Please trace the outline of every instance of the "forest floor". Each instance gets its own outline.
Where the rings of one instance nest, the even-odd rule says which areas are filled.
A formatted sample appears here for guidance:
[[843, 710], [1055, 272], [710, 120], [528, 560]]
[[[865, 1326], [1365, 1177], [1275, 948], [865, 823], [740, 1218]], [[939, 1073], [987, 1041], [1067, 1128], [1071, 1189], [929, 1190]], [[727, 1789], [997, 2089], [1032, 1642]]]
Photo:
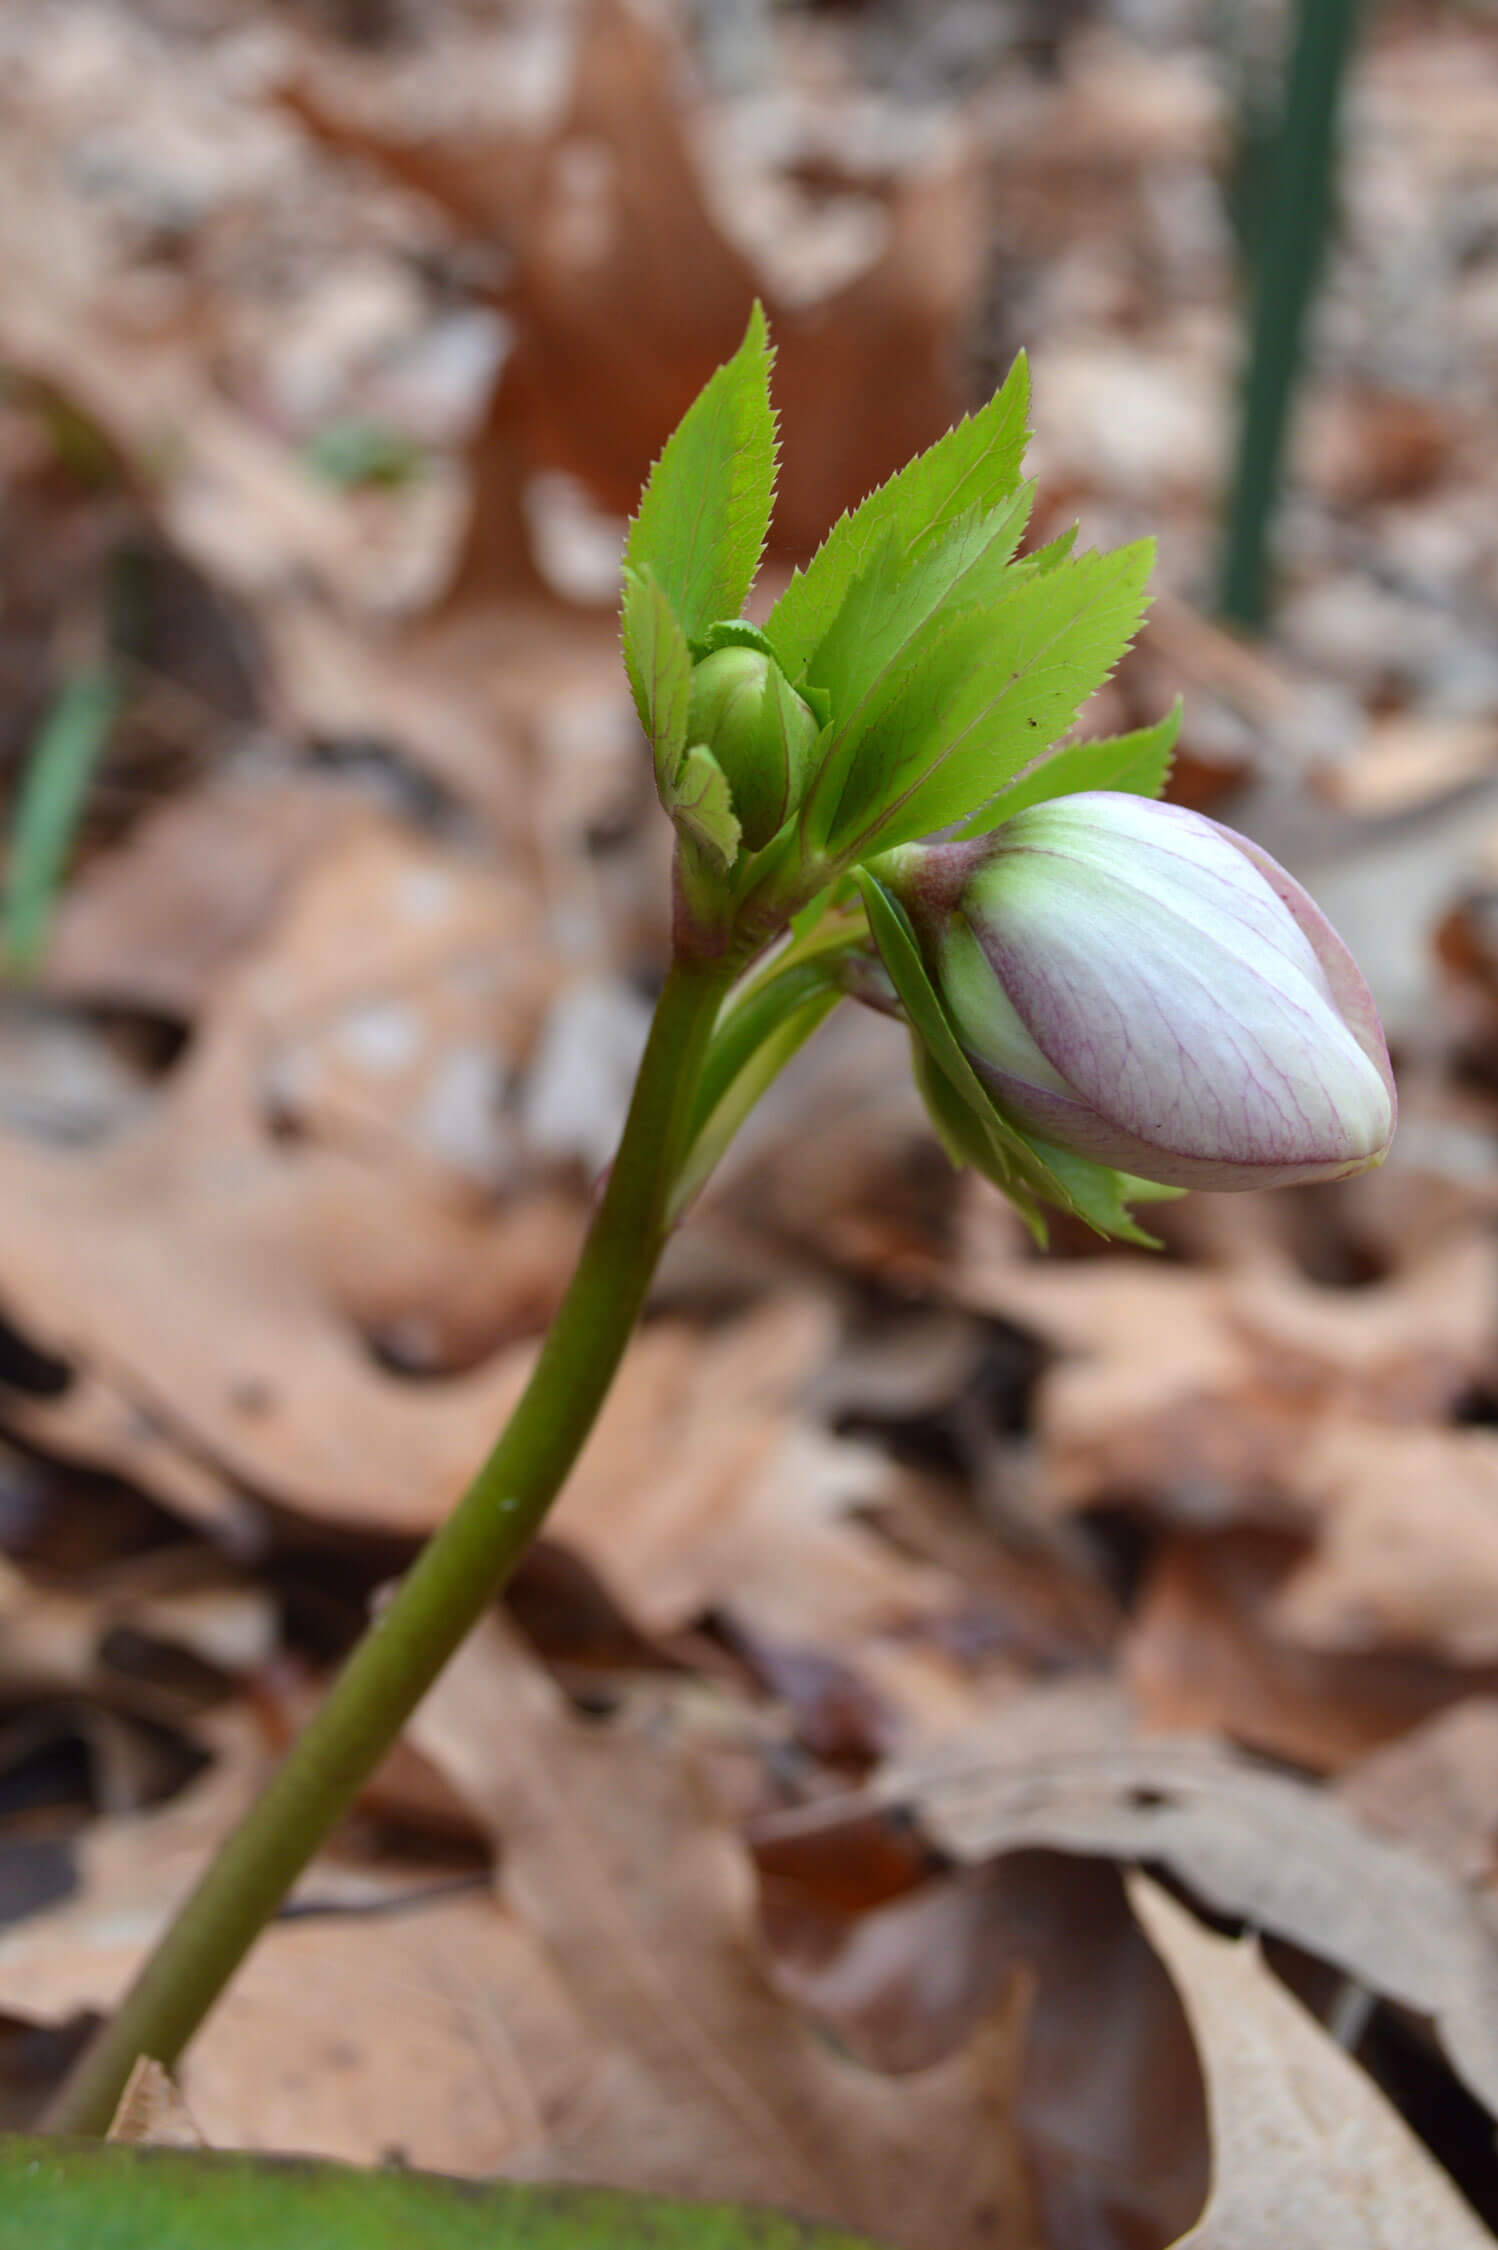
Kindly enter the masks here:
[[1155, 2250], [1183, 2235], [1214, 2249], [1487, 2243], [1498, 2215], [1498, 529], [1498, 19], [1474, 6], [1385, 7], [1370, 26], [1346, 114], [1341, 218], [1299, 419], [1272, 633], [1239, 641], [1210, 616], [1242, 322], [1224, 194], [1236, 80], [1200, 6], [696, 8], [688, 22], [633, 6], [37, 0], [0, 18], [0, 766], [10, 803], [48, 729], [103, 741], [65, 884], [10, 899], [0, 1033], [0, 2124], [27, 2124], [418, 1539], [439, 1522], [515, 1398], [580, 1242], [666, 958], [669, 844], [618, 662], [614, 604], [622, 522], [654, 451], [762, 294], [775, 326], [785, 462], [771, 591], [838, 513], [1032, 354], [1041, 537], [1079, 516], [1085, 543], [1159, 535], [1158, 602], [1084, 731], [1139, 724], [1185, 694], [1176, 795], [1255, 834], [1313, 889], [1370, 973], [1401, 1074], [1402, 1127], [1386, 1168], [1342, 1187], [1163, 1207], [1164, 1254], [1105, 1248], [1064, 1224], [1044, 1259], [990, 1188], [952, 1173], [926, 1129], [893, 1025], [843, 1010], [789, 1071], [668, 1253], [647, 1323], [546, 1537], [256, 1952], [182, 2067], [184, 2099], [211, 2144], [757, 2200], [836, 2219], [908, 2250]]

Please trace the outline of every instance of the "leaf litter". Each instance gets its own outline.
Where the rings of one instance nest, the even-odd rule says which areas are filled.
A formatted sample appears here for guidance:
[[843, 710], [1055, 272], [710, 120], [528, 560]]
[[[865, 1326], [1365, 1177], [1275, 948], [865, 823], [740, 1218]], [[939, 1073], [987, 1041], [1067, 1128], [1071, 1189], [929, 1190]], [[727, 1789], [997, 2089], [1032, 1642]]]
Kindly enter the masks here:
[[1162, 534], [1162, 601], [1086, 726], [1138, 725], [1187, 687], [1178, 794], [1254, 831], [1313, 885], [1377, 978], [1402, 1065], [1402, 1137], [1384, 1173], [1331, 1191], [1167, 1209], [1164, 1259], [1098, 1251], [1063, 1226], [1050, 1264], [931, 1148], [887, 1026], [838, 1021], [797, 1061], [670, 1252], [650, 1318], [546, 1541], [297, 1891], [182, 2068], [183, 2099], [209, 2144], [775, 2201], [917, 2250], [1164, 2250], [1165, 2244], [1479, 2242], [1498, 2217], [1493, 2155], [1495, 1500], [1493, 750], [1490, 162], [1498, 50], [1478, 12], [1388, 10], [1368, 35], [1275, 637], [1249, 648], [1202, 611], [1237, 332], [1220, 172], [1230, 121], [1206, 32], [1170, 8], [782, 10], [742, 41], [720, 8], [167, 5], [19, 10], [0, 30], [0, 491], [0, 759], [13, 803], [25, 745], [92, 643], [120, 557], [142, 553], [152, 599], [35, 980], [0, 1000], [0, 2104], [23, 2126], [309, 1702], [379, 1589], [447, 1508], [517, 1392], [571, 1266], [666, 951], [667, 858], [617, 657], [611, 590], [625, 513], [673, 420], [764, 297], [780, 343], [783, 491], [766, 594], [840, 510], [1034, 352], [1040, 536]]
[[1414, 2137], [1369, 2081], [1264, 1967], [1251, 1945], [1214, 1937], [1143, 1876], [1129, 1886], [1136, 1910], [1177, 1978], [1199, 2043], [1213, 2110], [1215, 2167], [1212, 2191], [1202, 2219], [1181, 2242], [1181, 2250], [1225, 2250], [1275, 2239], [1307, 2239], [1348, 2249], [1426, 2241], [1465, 2250], [1491, 2239]]

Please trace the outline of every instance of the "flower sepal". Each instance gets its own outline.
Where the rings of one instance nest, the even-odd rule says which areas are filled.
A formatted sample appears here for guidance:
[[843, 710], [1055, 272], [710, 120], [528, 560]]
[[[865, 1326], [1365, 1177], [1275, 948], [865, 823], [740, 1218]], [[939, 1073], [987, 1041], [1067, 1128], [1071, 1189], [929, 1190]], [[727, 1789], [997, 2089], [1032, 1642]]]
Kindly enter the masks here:
[[1042, 1249], [1048, 1240], [1046, 1205], [1076, 1218], [1104, 1238], [1126, 1240], [1151, 1249], [1161, 1246], [1134, 1218], [1129, 1203], [1174, 1199], [1179, 1192], [1040, 1141], [1001, 1112], [972, 1068], [926, 966], [905, 908], [873, 870], [864, 866], [854, 873], [879, 957], [893, 985], [911, 1033], [913, 1072], [931, 1123], [953, 1164], [976, 1168], [1009, 1198]]

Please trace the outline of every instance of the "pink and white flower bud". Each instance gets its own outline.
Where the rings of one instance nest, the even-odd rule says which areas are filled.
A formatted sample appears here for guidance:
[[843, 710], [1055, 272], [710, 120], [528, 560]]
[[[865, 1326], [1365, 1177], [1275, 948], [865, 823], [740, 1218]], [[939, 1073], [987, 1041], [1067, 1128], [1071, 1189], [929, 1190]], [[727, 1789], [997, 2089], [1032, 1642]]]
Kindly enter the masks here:
[[975, 1070], [1005, 1113], [1034, 1136], [1145, 1179], [1175, 1186], [1232, 1190], [1351, 1176], [1383, 1161], [1395, 1126], [1396, 1096], [1385, 1041], [1371, 996], [1348, 950], [1303, 889], [1257, 845], [1201, 815], [1132, 795], [1095, 791], [1052, 799], [1022, 812], [977, 843], [918, 847], [890, 855], [890, 875], [913, 923], [952, 1024]]

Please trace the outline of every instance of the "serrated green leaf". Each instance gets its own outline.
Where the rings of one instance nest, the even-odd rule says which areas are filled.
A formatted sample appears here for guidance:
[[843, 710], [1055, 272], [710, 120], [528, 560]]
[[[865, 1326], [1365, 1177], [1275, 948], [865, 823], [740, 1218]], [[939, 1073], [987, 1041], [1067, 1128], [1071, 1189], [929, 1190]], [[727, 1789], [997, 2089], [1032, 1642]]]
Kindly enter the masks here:
[[1016, 560], [1011, 570], [1011, 579], [1016, 580], [1029, 575], [1040, 575], [1054, 568], [1073, 553], [1080, 526], [1073, 524], [1055, 536], [1043, 546]]
[[898, 667], [902, 656], [938, 610], [958, 611], [990, 605], [1003, 597], [1007, 573], [1033, 504], [1035, 485], [1026, 483], [993, 512], [961, 516], [914, 557], [890, 535], [884, 539], [853, 586], [806, 672], [806, 680], [828, 693], [836, 719], [835, 743], [866, 732], [871, 708]]
[[1180, 700], [1156, 723], [1118, 736], [1065, 745], [1042, 756], [959, 830], [960, 837], [968, 838], [983, 834], [1029, 807], [1064, 795], [1095, 790], [1119, 791], [1156, 799], [1164, 791], [1183, 714]]
[[683, 760], [666, 809], [677, 826], [724, 870], [731, 866], [738, 852], [741, 832], [727, 779], [711, 752], [704, 745], [692, 745]]
[[821, 728], [828, 729], [832, 720], [832, 700], [826, 690], [803, 678], [796, 691], [812, 710]]
[[1037, 748], [1067, 731], [1081, 704], [1107, 676], [1133, 636], [1143, 611], [1154, 544], [1148, 540], [1122, 549], [1067, 558], [1043, 574], [1026, 577], [996, 605], [950, 617], [939, 613], [902, 659], [901, 675], [866, 733], [835, 763], [840, 794], [829, 815], [824, 802], [815, 835], [830, 857], [862, 856], [970, 819], [1030, 762]]
[[267, 2250], [393, 2250], [396, 2244], [428, 2250], [874, 2250], [866, 2240], [771, 2213], [602, 2191], [454, 2181], [397, 2170], [363, 2172], [329, 2163], [29, 2138], [0, 2140], [0, 2250]]
[[768, 390], [772, 355], [763, 309], [756, 301], [740, 350], [712, 376], [689, 408], [650, 473], [626, 543], [625, 566], [653, 572], [689, 641], [700, 637], [713, 622], [734, 616], [742, 607], [758, 568], [768, 531], [775, 480], [776, 424]]
[[620, 633], [626, 670], [641, 723], [652, 746], [658, 790], [667, 804], [673, 796], [685, 748], [693, 669], [688, 644], [670, 604], [650, 569], [626, 569]]
[[962, 516], [990, 514], [1014, 492], [1026, 441], [1029, 388], [1027, 361], [1020, 354], [1000, 391], [975, 415], [962, 421], [837, 522], [806, 568], [796, 572], [771, 612], [766, 629], [792, 682], [798, 682], [836, 618], [848, 591], [889, 536], [908, 555]]
[[802, 812], [801, 831], [811, 850], [822, 849], [869, 739], [876, 734], [881, 716], [959, 615], [1000, 602], [1006, 591], [1006, 579], [1034, 497], [1034, 484], [1025, 484], [997, 510], [983, 517], [963, 516], [949, 526], [914, 561], [888, 536], [848, 593], [838, 617], [817, 652], [804, 686], [824, 691], [834, 717], [832, 733], [820, 755]]

